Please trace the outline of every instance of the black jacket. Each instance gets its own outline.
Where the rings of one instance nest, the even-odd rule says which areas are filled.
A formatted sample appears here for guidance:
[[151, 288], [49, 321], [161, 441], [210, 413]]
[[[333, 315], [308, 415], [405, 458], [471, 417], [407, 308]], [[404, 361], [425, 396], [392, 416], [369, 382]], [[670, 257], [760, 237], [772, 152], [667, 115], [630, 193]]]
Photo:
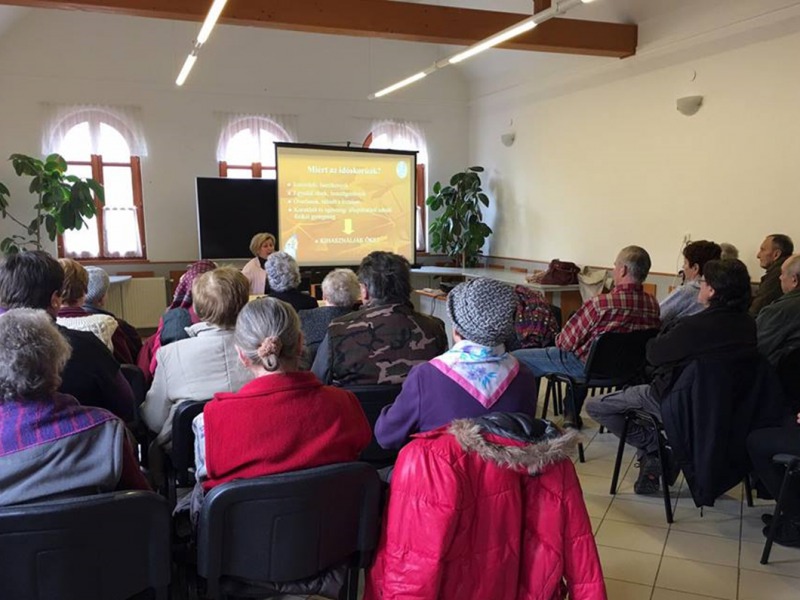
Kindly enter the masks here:
[[656, 368], [653, 378], [653, 390], [656, 398], [663, 398], [680, 375], [682, 370], [691, 360], [704, 356], [740, 350], [756, 350], [756, 322], [747, 313], [727, 307], [710, 307], [697, 314], [681, 318], [669, 329], [649, 342], [647, 348], [647, 362]]
[[661, 404], [661, 411], [664, 427], [678, 465], [684, 473], [696, 506], [713, 506], [716, 498], [741, 481], [752, 469], [745, 443], [748, 434], [753, 430], [779, 425], [785, 412], [782, 390], [772, 366], [752, 348], [736, 352], [703, 356], [693, 361], [684, 369]]

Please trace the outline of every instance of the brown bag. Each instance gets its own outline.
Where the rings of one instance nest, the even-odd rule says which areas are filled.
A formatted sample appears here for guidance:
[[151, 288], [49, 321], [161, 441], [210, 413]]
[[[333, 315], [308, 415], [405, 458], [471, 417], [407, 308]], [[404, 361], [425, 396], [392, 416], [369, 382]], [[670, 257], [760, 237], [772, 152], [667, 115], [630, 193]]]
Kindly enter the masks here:
[[539, 282], [544, 285], [571, 285], [578, 284], [578, 275], [580, 268], [575, 264], [571, 262], [562, 261], [555, 259], [550, 262], [547, 270]]

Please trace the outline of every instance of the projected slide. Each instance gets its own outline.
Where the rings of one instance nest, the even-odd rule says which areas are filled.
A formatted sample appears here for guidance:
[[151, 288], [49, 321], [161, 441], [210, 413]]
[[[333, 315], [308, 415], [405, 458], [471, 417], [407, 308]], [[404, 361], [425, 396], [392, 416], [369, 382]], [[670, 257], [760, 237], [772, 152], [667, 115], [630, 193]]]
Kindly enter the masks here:
[[404, 256], [410, 261], [414, 261], [415, 183], [415, 154], [406, 152], [370, 151], [276, 143], [278, 182], [279, 225], [282, 249], [294, 255], [301, 265], [357, 265], [365, 255], [375, 250], [391, 251]]

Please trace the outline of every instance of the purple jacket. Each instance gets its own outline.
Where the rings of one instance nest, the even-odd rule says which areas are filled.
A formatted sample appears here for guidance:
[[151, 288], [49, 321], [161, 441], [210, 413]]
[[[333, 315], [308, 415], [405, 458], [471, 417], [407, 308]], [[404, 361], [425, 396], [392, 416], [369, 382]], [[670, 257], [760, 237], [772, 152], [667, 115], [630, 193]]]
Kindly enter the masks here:
[[487, 409], [455, 382], [429, 363], [423, 363], [412, 368], [395, 402], [382, 410], [375, 426], [375, 437], [380, 446], [387, 449], [396, 449], [402, 447], [413, 433], [429, 431], [450, 423], [454, 419], [479, 417], [490, 412], [520, 412], [534, 416], [536, 409], [536, 394], [535, 377], [527, 367], [521, 363], [517, 375], [491, 409]]

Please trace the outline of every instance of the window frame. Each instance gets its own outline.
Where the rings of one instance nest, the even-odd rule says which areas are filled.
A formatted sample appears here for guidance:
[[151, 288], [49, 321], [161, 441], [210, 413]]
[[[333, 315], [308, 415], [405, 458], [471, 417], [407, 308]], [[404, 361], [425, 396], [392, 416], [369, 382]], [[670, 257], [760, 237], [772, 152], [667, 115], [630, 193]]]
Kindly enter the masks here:
[[[108, 247], [104, 224], [105, 218], [104, 207], [93, 193], [93, 198], [95, 202], [99, 255], [90, 257], [72, 256], [65, 246], [64, 236], [59, 234], [56, 240], [58, 257], [97, 262], [147, 262], [147, 251], [145, 229], [143, 193], [141, 170], [141, 157], [131, 154], [129, 162], [111, 161], [104, 161], [101, 154], [91, 154], [88, 160], [65, 160], [68, 166], [88, 166], [91, 170], [91, 177], [104, 185], [103, 167], [116, 167], [131, 168], [131, 184], [133, 207], [136, 211], [138, 234], [141, 250], [141, 257], [109, 256]], [[72, 128], [84, 123], [88, 123], [90, 135], [103, 124], [114, 129], [131, 146], [132, 134], [125, 122], [115, 115], [90, 109], [80, 109], [71, 115], [79, 120]]]
[[[292, 142], [291, 137], [284, 127], [268, 116], [258, 115], [254, 115], [239, 118], [226, 125], [220, 137], [227, 136], [229, 140], [242, 131], [251, 129], [251, 123], [254, 119], [259, 122], [259, 129], [267, 130], [278, 142]], [[255, 161], [250, 164], [234, 164], [224, 160], [218, 160], [218, 167], [219, 177], [228, 178], [230, 170], [250, 171], [252, 178], [262, 179], [265, 172], [273, 172], [273, 179], [277, 179], [277, 170], [275, 165], [265, 165], [259, 161]], [[226, 146], [224, 153], [228, 151]]]

